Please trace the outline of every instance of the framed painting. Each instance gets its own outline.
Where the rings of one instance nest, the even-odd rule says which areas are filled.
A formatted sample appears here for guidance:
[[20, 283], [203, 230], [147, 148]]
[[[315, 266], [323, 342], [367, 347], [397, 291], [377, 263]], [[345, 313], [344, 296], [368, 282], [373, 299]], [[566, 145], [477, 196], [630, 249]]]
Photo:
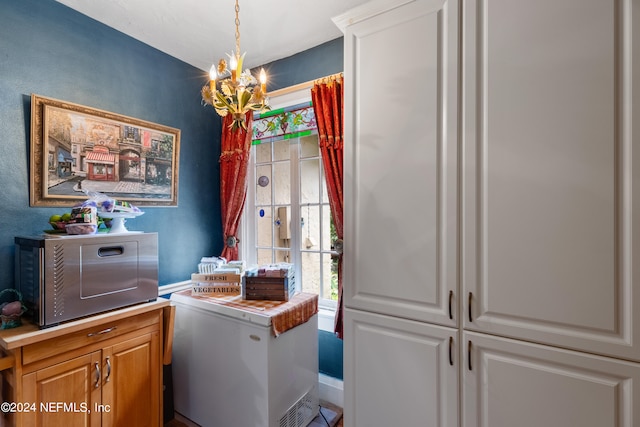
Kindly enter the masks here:
[[87, 199], [90, 191], [100, 192], [112, 198], [129, 202], [139, 206], [178, 206], [178, 194], [180, 130], [170, 127], [80, 105], [32, 94], [31, 99], [30, 195], [30, 206], [72, 206]]

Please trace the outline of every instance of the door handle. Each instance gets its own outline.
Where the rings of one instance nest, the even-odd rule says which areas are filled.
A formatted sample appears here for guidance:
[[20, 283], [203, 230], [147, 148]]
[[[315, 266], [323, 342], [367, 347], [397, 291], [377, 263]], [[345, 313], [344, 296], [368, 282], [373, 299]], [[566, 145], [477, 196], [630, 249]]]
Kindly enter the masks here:
[[469, 292], [468, 299], [468, 312], [469, 322], [473, 322], [472, 313], [472, 300], [473, 296], [472, 292]]
[[105, 382], [109, 382], [111, 373], [111, 368], [110, 357], [106, 357], [107, 374], [105, 378]]
[[113, 331], [113, 330], [117, 329], [117, 326], [113, 326], [113, 327], [108, 328], [100, 331], [87, 334], [87, 337], [89, 337], [106, 334]]
[[453, 337], [450, 336], [449, 341], [449, 360], [450, 366], [453, 366]]
[[454, 295], [453, 290], [450, 290], [449, 295], [449, 317], [452, 321], [453, 320], [452, 305], [453, 297]]
[[470, 339], [468, 342], [468, 370], [471, 371], [472, 371], [472, 363], [471, 359], [472, 347], [472, 343]]
[[101, 373], [99, 363], [97, 362], [95, 362], [96, 377], [95, 388], [99, 388], [100, 384]]

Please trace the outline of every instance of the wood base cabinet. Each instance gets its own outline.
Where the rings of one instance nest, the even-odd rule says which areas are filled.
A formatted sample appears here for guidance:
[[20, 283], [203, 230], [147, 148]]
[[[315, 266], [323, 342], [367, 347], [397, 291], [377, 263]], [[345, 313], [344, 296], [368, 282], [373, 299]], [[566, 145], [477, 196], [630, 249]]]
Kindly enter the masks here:
[[102, 403], [98, 372], [102, 360], [100, 351], [97, 351], [40, 369], [34, 372], [24, 375], [22, 379], [23, 393], [23, 402], [33, 406], [21, 414], [21, 425], [46, 426], [101, 426], [101, 413], [96, 409]]
[[28, 326], [0, 332], [0, 340], [4, 353], [15, 357], [15, 366], [3, 372], [3, 400], [16, 405], [5, 413], [5, 425], [22, 427], [41, 426], [143, 426], [156, 427], [162, 425], [162, 335], [163, 307], [169, 303], [164, 301], [113, 312], [43, 330]]

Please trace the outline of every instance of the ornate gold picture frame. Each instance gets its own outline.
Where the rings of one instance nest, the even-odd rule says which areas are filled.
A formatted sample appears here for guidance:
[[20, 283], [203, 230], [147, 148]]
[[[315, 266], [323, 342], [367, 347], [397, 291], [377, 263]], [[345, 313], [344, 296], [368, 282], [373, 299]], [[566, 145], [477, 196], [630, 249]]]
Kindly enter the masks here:
[[103, 193], [115, 199], [128, 201], [138, 206], [178, 206], [178, 185], [180, 130], [170, 127], [84, 106], [31, 94], [30, 206], [72, 206], [87, 199], [87, 193], [93, 191]]

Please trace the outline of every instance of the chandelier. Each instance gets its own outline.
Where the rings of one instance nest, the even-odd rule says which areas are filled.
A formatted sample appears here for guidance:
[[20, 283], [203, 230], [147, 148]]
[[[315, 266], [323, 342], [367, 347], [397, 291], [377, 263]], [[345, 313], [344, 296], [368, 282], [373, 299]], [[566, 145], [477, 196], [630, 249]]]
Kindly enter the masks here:
[[233, 131], [239, 128], [246, 130], [245, 114], [249, 111], [256, 111], [261, 112], [270, 108], [266, 94], [266, 75], [263, 68], [260, 73], [260, 85], [248, 69], [242, 71], [243, 60], [246, 53], [240, 54], [239, 9], [238, 0], [235, 0], [235, 33], [236, 47], [235, 52], [228, 54], [229, 60], [229, 67], [224, 59], [211, 66], [209, 84], [203, 86], [201, 91], [203, 102], [212, 106], [221, 117], [231, 114], [233, 119], [230, 127]]

